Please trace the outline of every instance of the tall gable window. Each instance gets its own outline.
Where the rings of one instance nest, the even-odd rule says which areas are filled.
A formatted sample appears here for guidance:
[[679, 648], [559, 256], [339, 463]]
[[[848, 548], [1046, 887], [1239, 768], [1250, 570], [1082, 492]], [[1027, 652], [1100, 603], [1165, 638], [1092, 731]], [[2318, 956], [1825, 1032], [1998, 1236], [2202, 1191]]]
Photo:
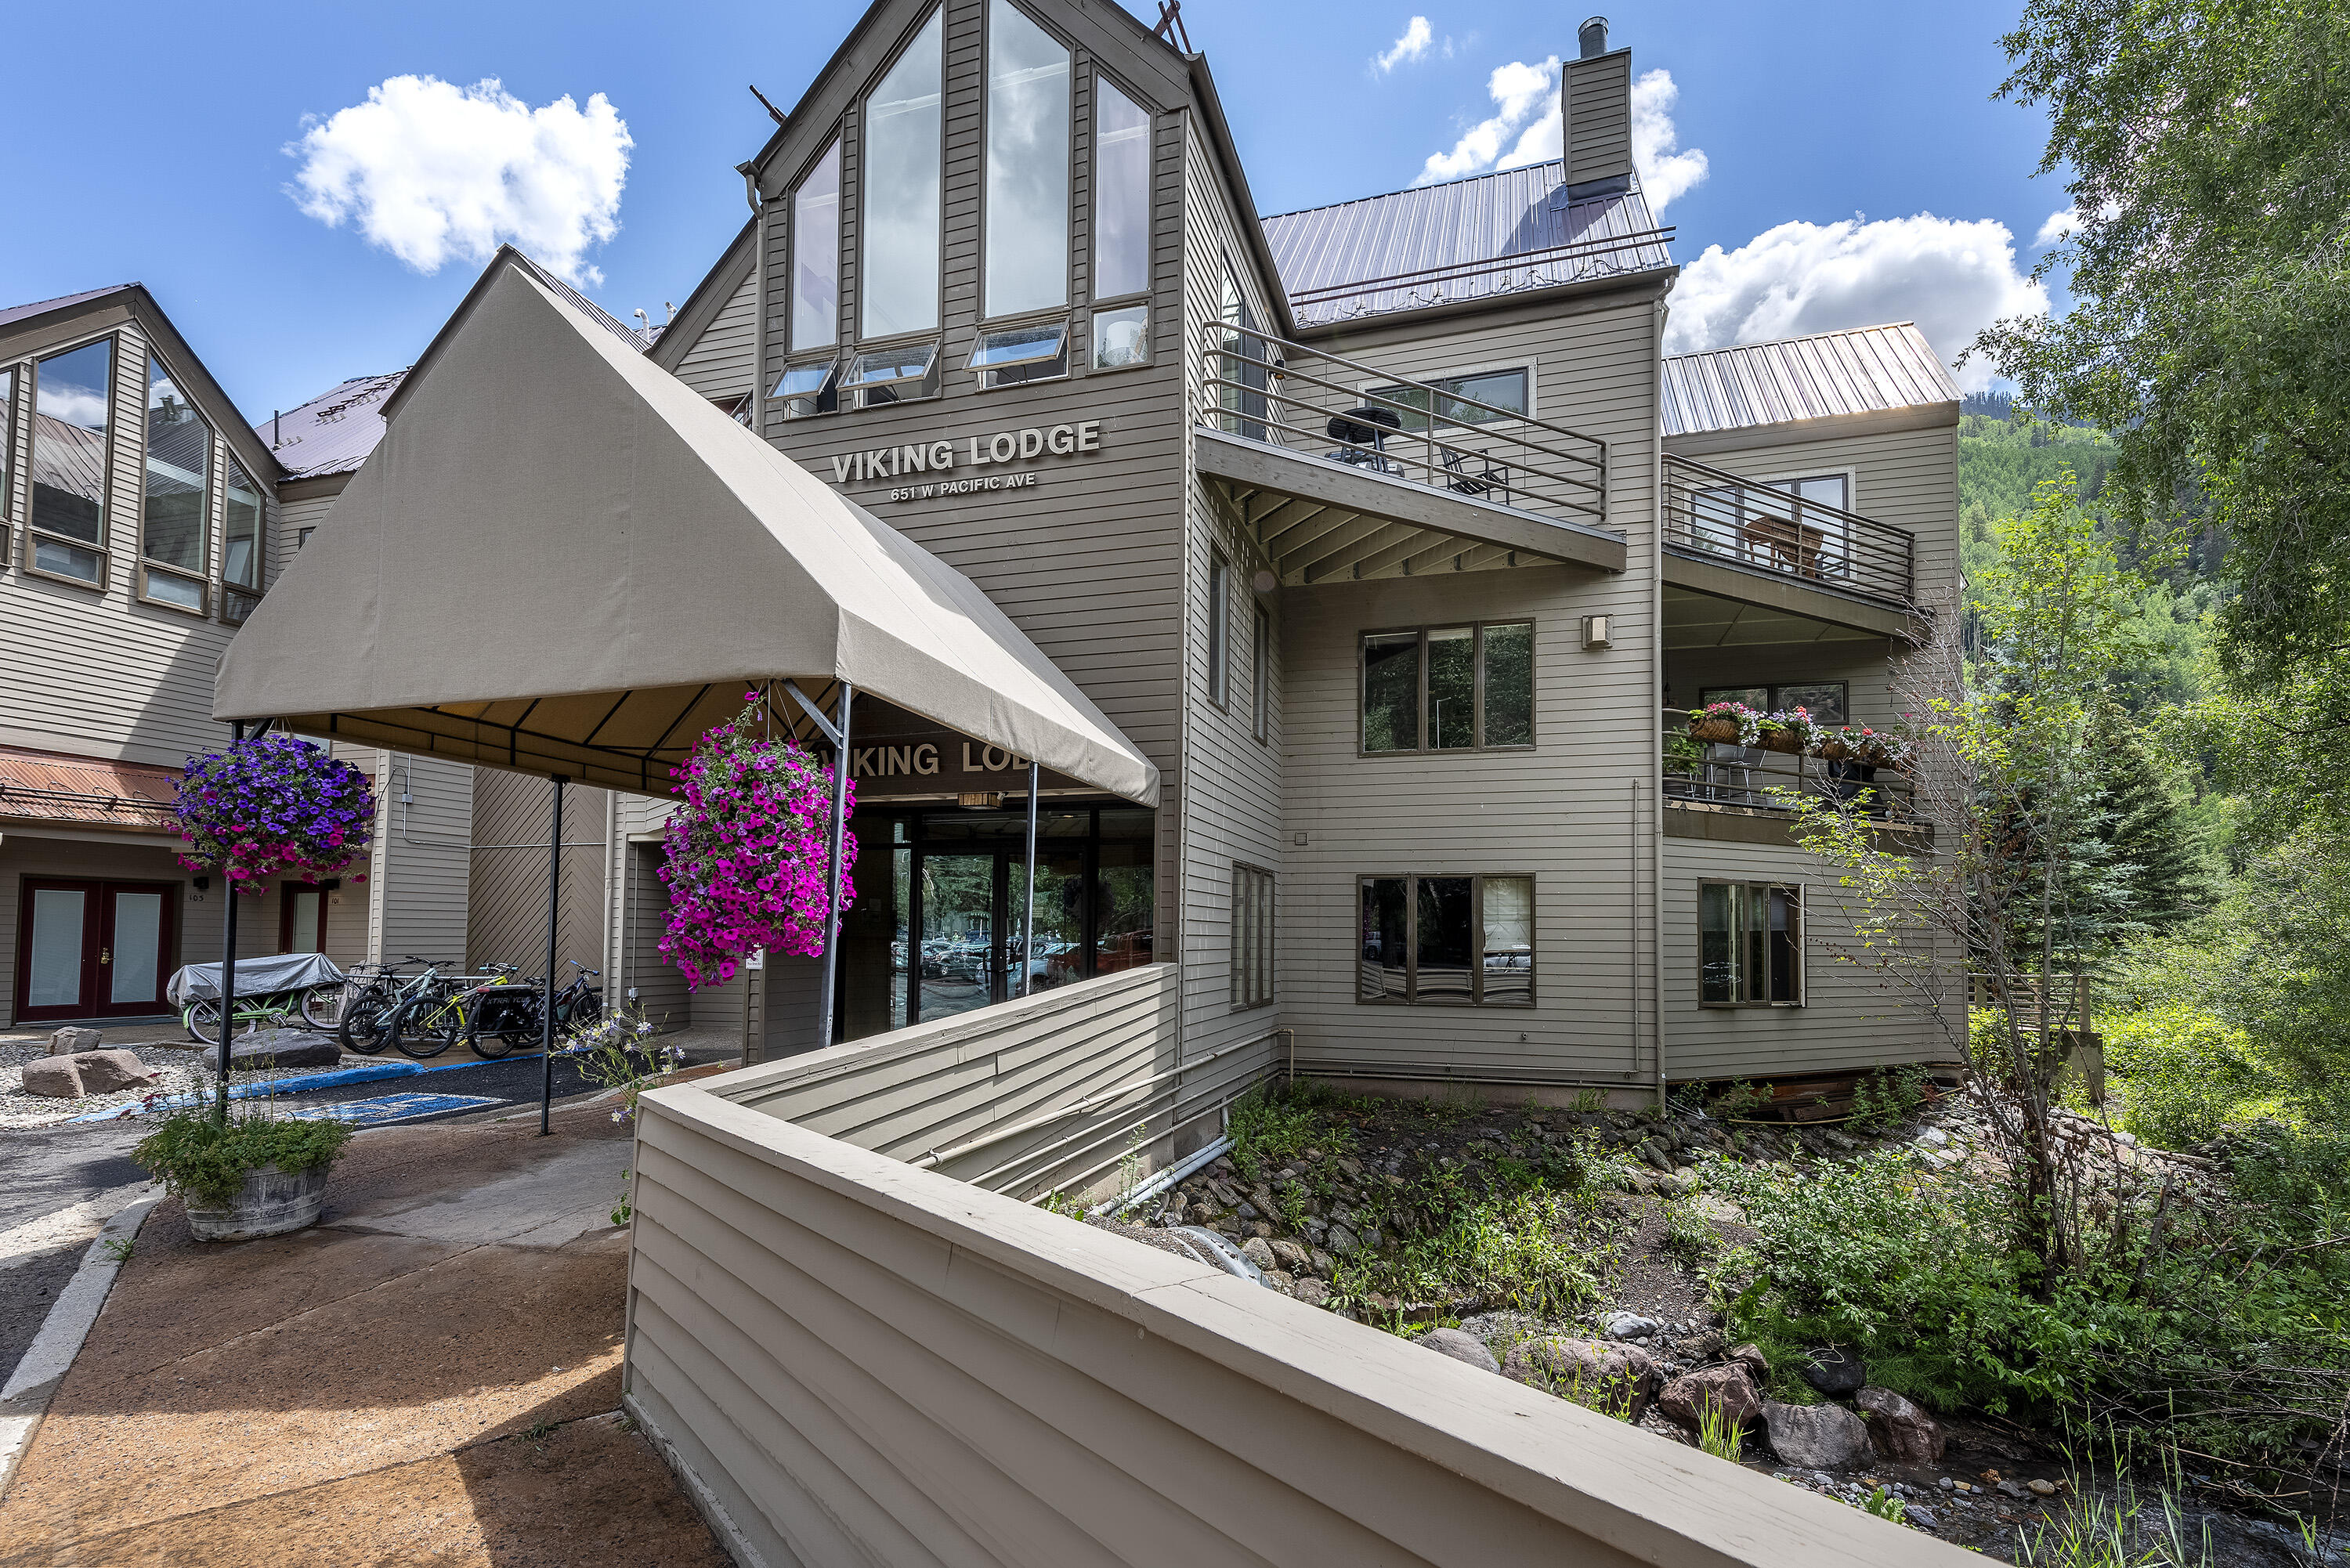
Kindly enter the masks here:
[[141, 596], [151, 601], [200, 613], [206, 610], [212, 433], [161, 361], [151, 355], [148, 364], [141, 543]]
[[104, 584], [105, 500], [108, 483], [114, 340], [109, 337], [39, 360], [36, 367], [31, 512], [31, 564], [36, 570], [95, 585]]
[[264, 556], [263, 535], [264, 504], [260, 489], [234, 459], [226, 460], [222, 480], [224, 543], [224, 618], [241, 623], [259, 598], [263, 582]]
[[864, 220], [860, 284], [862, 336], [869, 338], [938, 328], [940, 321], [941, 121], [941, 13], [934, 11], [866, 103], [865, 159], [860, 175]]
[[836, 140], [815, 163], [792, 197], [790, 348], [795, 352], [835, 344], [838, 327], [841, 195], [840, 143]]
[[9, 557], [8, 523], [14, 512], [14, 493], [12, 480], [15, 409], [15, 370], [10, 368], [0, 368], [0, 566], [4, 566]]
[[1068, 301], [1071, 88], [1071, 52], [1008, 0], [989, 0], [983, 313], [992, 317], [1060, 306]]
[[1097, 301], [1148, 291], [1150, 280], [1150, 121], [1148, 113], [1106, 79], [1096, 77], [1096, 120], [1094, 142], [1094, 263], [1091, 295]]

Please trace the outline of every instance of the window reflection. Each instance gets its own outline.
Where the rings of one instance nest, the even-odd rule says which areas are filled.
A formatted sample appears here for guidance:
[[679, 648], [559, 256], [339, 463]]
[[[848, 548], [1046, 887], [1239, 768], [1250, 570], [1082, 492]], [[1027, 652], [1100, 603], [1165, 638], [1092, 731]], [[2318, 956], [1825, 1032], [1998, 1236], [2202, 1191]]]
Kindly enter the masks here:
[[151, 356], [148, 367], [142, 514], [142, 553], [146, 562], [177, 570], [146, 575], [146, 597], [190, 609], [204, 608], [203, 574], [207, 567], [207, 532], [212, 432], [181, 392], [160, 359]]
[[793, 196], [790, 347], [795, 350], [834, 344], [838, 327], [840, 201], [840, 143], [836, 140], [817, 161]]
[[1064, 305], [1067, 299], [1071, 57], [1069, 52], [1008, 0], [990, 0], [986, 155], [984, 313], [993, 317]]
[[1358, 999], [1370, 1002], [1407, 1000], [1409, 992], [1409, 910], [1406, 878], [1364, 878], [1360, 895], [1360, 961], [1358, 969]]
[[1149, 364], [1150, 358], [1148, 305], [1139, 305], [1113, 310], [1096, 310], [1092, 316], [1093, 369], [1107, 370]]
[[33, 563], [39, 569], [97, 583], [102, 577], [103, 556], [94, 546], [104, 544], [104, 507], [112, 389], [112, 340], [109, 337], [37, 362], [35, 372], [35, 402], [29, 524], [34, 531]]
[[1418, 880], [1416, 947], [1417, 972], [1416, 1000], [1426, 1002], [1466, 1002], [1471, 998], [1471, 964], [1472, 947], [1471, 883], [1469, 877], [1424, 877]]
[[865, 164], [861, 173], [865, 228], [860, 280], [862, 336], [872, 337], [937, 327], [939, 321], [941, 187], [941, 13], [935, 11], [866, 103]]
[[1475, 665], [1476, 634], [1473, 627], [1437, 628], [1428, 632], [1429, 694], [1429, 732], [1433, 749], [1468, 749], [1475, 747]]
[[1363, 749], [1367, 752], [1407, 751], [1419, 749], [1419, 633], [1414, 632], [1367, 635], [1364, 640]]
[[245, 594], [230, 591], [224, 607], [234, 618], [240, 618], [262, 587], [264, 503], [259, 488], [233, 459], [227, 462], [224, 474], [224, 581], [232, 589], [251, 590]]
[[1108, 298], [1145, 291], [1149, 286], [1149, 191], [1150, 127], [1149, 115], [1109, 82], [1097, 76], [1093, 175], [1095, 205], [1093, 298]]

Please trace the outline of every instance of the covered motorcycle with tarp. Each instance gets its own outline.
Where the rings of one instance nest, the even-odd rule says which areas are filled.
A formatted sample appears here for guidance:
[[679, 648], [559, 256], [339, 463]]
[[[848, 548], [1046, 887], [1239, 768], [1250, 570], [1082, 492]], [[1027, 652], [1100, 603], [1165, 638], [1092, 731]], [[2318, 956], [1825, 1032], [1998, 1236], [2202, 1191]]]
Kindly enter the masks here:
[[[322, 953], [311, 952], [240, 958], [235, 965], [236, 1021], [249, 1029], [288, 1024], [297, 1016], [305, 1026], [326, 1032], [336, 1028], [346, 981], [345, 973]], [[178, 1009], [192, 1036], [203, 1044], [218, 1044], [223, 965], [213, 963], [185, 966], [174, 972], [166, 985], [165, 998]]]

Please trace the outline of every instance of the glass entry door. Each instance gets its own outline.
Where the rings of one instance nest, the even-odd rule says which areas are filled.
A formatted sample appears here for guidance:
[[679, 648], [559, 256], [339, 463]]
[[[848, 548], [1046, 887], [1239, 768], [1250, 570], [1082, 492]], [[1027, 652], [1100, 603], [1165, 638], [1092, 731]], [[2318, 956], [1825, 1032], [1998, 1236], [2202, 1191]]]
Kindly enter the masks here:
[[26, 877], [21, 885], [16, 1013], [19, 1021], [153, 1015], [170, 1011], [162, 993], [176, 952], [173, 927], [177, 888], [171, 885]]
[[1004, 998], [1005, 967], [1002, 939], [1003, 902], [999, 869], [1002, 858], [993, 853], [931, 853], [919, 856], [921, 921], [917, 1020], [930, 1022], [989, 1005]]

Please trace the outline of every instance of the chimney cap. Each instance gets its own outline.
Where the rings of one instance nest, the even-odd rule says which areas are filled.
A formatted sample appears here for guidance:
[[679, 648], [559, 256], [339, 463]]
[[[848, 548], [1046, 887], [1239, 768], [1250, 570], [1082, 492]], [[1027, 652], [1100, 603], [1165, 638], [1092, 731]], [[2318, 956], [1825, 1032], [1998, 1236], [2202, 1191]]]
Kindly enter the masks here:
[[1603, 16], [1594, 16], [1583, 22], [1578, 28], [1577, 35], [1580, 57], [1586, 59], [1595, 58], [1607, 52], [1607, 19]]

